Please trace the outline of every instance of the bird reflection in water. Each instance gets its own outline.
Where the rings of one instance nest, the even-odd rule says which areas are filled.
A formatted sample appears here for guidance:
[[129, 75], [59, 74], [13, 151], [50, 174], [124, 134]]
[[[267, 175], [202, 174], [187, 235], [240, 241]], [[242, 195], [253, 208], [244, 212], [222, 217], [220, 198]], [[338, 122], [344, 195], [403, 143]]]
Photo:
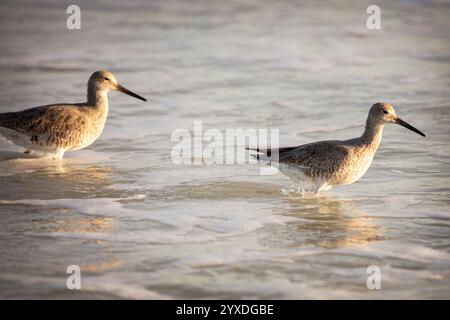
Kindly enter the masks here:
[[[309, 246], [327, 248], [342, 248], [356, 246], [363, 246], [375, 241], [383, 240], [380, 234], [380, 225], [377, 224], [376, 218], [372, 217], [366, 212], [361, 209], [356, 207], [351, 200], [344, 200], [327, 197], [314, 197], [305, 198], [287, 198], [281, 211], [283, 215], [298, 218], [283, 225], [270, 226], [266, 237], [262, 237], [265, 245], [280, 247], [302, 247]], [[285, 210], [287, 204], [289, 209]]]

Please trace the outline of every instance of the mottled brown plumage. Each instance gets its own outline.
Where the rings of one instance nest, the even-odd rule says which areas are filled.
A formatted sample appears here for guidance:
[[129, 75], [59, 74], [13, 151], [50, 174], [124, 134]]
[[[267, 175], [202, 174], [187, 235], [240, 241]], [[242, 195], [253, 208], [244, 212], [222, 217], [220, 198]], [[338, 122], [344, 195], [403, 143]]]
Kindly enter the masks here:
[[101, 134], [105, 124], [108, 112], [108, 102], [107, 93], [111, 90], [118, 90], [145, 101], [146, 100], [118, 84], [114, 76], [109, 71], [97, 71], [91, 75], [88, 84], [87, 102], [76, 104], [56, 104], [37, 107], [17, 112], [0, 113], [0, 132], [9, 140], [18, 145], [25, 147], [27, 151], [34, 150], [46, 153], [52, 154], [54, 158], [62, 158], [65, 151], [82, 149], [95, 141]]
[[383, 126], [387, 123], [397, 123], [423, 136], [426, 136], [421, 132], [397, 117], [394, 109], [390, 104], [384, 103], [376, 103], [371, 107], [366, 123], [365, 131], [362, 136], [354, 139], [340, 141], [336, 140], [324, 141], [293, 147], [265, 150], [259, 149], [248, 149], [265, 154], [265, 156], [257, 155], [258, 159], [264, 160], [277, 163], [281, 172], [297, 182], [307, 179], [313, 182], [316, 193], [329, 189], [334, 186], [350, 184], [356, 181], [363, 176], [370, 166], [377, 149], [381, 141]]

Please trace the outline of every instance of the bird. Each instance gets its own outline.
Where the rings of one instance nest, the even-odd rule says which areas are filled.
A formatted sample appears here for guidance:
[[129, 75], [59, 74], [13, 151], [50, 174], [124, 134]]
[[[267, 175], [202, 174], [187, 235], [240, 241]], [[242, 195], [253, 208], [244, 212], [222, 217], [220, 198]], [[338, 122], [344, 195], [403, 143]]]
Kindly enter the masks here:
[[369, 168], [381, 141], [384, 124], [394, 123], [402, 126], [424, 137], [425, 134], [398, 117], [392, 105], [388, 103], [378, 102], [370, 107], [363, 134], [359, 137], [343, 141], [335, 140], [321, 141], [298, 146], [269, 149], [254, 148], [246, 147], [246, 149], [258, 153], [253, 155], [257, 160], [277, 165], [280, 172], [295, 182], [312, 182], [313, 190], [315, 194], [331, 189], [332, 187], [352, 184], [361, 178]]
[[120, 85], [113, 74], [109, 71], [101, 70], [93, 73], [88, 80], [87, 89], [87, 101], [83, 103], [77, 103], [71, 104], [65, 103], [40, 106], [16, 112], [0, 113], [0, 133], [15, 144], [26, 148], [25, 153], [29, 153], [33, 150], [49, 155], [54, 159], [62, 159], [66, 151], [73, 151], [82, 149], [93, 143], [102, 133], [108, 113], [108, 92], [114, 90], [124, 93], [141, 100], [146, 101], [146, 99]]

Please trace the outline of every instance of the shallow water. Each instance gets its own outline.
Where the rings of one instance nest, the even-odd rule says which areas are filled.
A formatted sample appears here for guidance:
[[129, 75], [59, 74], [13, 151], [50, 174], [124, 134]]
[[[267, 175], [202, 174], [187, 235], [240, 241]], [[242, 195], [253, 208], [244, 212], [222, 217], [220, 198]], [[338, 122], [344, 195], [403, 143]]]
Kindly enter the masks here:
[[[58, 162], [22, 155], [23, 150], [0, 138], [0, 297], [5, 298], [430, 298], [450, 298], [450, 94], [450, 3], [445, 1], [382, 1], [382, 31], [368, 31], [365, 26], [367, 2], [298, 2], [251, 1], [179, 2], [97, 1], [81, 2], [82, 30], [70, 31], [65, 28], [66, 8], [51, 0], [38, 2], [4, 1], [0, 3], [1, 30], [0, 37], [0, 108], [2, 112], [51, 103], [83, 101], [86, 81], [93, 69], [110, 69], [124, 86], [150, 99], [147, 104], [118, 93], [110, 93], [110, 114], [102, 137], [87, 149], [66, 155], [65, 161]], [[204, 128], [280, 128], [280, 145], [288, 146], [326, 139], [344, 139], [360, 135], [370, 105], [378, 100], [392, 103], [400, 116], [427, 134], [426, 139], [396, 125], [386, 126], [382, 144], [368, 173], [355, 184], [334, 189], [318, 197], [285, 192], [291, 184], [283, 175], [259, 175], [256, 165], [175, 165], [171, 160], [171, 134], [177, 127], [192, 130], [195, 119], [203, 121]], [[67, 265], [80, 265], [82, 273], [82, 290], [66, 290]], [[381, 267], [381, 290], [366, 289], [367, 269], [371, 264]]]

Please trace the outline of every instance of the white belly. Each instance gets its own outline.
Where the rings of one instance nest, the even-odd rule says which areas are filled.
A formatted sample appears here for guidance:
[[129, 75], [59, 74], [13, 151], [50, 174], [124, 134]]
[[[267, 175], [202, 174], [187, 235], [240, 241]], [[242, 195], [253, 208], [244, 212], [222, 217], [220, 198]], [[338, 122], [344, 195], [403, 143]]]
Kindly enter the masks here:
[[352, 184], [361, 178], [366, 173], [372, 162], [373, 156], [368, 155], [368, 157], [362, 161], [360, 159], [356, 162], [348, 166], [348, 169], [341, 172], [329, 173], [325, 173], [314, 178], [309, 177], [305, 174], [303, 169], [299, 166], [280, 164], [279, 168], [280, 172], [296, 183], [304, 185], [313, 183], [317, 188], [323, 188], [322, 190], [336, 186]]
[[25, 134], [15, 130], [2, 127], [0, 127], [0, 133], [8, 140], [17, 145], [25, 148], [30, 150], [34, 150], [53, 153], [59, 151], [59, 149], [55, 147], [37, 144], [33, 142], [32, 136], [28, 134]]

